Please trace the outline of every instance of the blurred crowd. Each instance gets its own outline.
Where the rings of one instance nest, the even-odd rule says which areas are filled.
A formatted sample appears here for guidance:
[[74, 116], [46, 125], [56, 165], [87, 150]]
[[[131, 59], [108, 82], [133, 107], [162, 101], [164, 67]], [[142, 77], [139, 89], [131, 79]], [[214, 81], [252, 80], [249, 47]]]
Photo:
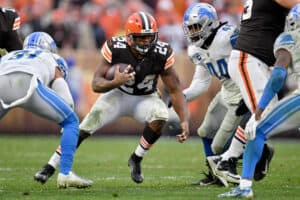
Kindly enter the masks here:
[[[21, 18], [21, 24], [20, 33], [23, 38], [30, 33], [36, 31], [44, 31], [50, 34], [55, 40], [70, 68], [70, 75], [68, 79], [71, 92], [75, 102], [75, 109], [81, 117], [86, 114], [96, 99], [98, 95], [91, 90], [90, 83], [95, 68], [99, 62], [97, 54], [102, 45], [106, 39], [115, 35], [121, 35], [125, 33], [123, 29], [125, 21], [130, 14], [137, 11], [146, 11], [152, 14], [156, 18], [159, 29], [159, 36], [160, 40], [170, 43], [177, 55], [177, 60], [175, 68], [179, 65], [187, 67], [188, 64], [185, 52], [187, 45], [182, 28], [182, 19], [185, 9], [193, 3], [198, 2], [206, 2], [214, 5], [218, 13], [219, 18], [223, 21], [227, 21], [231, 24], [239, 25], [240, 17], [242, 10], [242, 0], [156, 0], [0, 0], [1, 7], [11, 7], [16, 9]], [[192, 70], [187, 70], [191, 73], [185, 71], [178, 74], [184, 74], [182, 81], [185, 87], [190, 82]], [[200, 103], [195, 101], [190, 104], [191, 111], [199, 113], [194, 107]], [[201, 101], [201, 106], [206, 104]]]
[[158, 23], [160, 35], [160, 39], [171, 43], [176, 53], [185, 50], [186, 44], [181, 26], [182, 17], [185, 10], [190, 4], [197, 2], [208, 2], [215, 6], [222, 21], [227, 21], [231, 24], [239, 24], [239, 20], [242, 9], [242, 0], [162, 0], [0, 0], [1, 7], [12, 7], [16, 9], [21, 17], [21, 35], [24, 36], [34, 31], [44, 31], [53, 36], [60, 48], [71, 48], [76, 49], [80, 48], [87, 49], [99, 49], [105, 40], [114, 35], [119, 35], [123, 33], [123, 25], [126, 19], [132, 12], [141, 11], [146, 11], [154, 15]]

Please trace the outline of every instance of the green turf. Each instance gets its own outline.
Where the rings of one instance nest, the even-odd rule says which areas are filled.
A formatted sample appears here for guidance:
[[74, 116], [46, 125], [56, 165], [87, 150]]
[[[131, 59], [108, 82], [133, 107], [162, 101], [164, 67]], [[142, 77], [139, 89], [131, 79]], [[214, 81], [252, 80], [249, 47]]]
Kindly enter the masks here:
[[[56, 174], [50, 181], [43, 185], [33, 181], [33, 175], [49, 158], [59, 141], [59, 137], [48, 137], [0, 136], [0, 199], [37, 199], [41, 200], [48, 199], [54, 200], [59, 199], [81, 199], [85, 200], [102, 199], [126, 199], [130, 200], [137, 199], [145, 200], [150, 199], [180, 200], [193, 199], [216, 199], [217, 194], [228, 191], [228, 189], [215, 186], [206, 187], [190, 186], [191, 182], [198, 180], [201, 176], [201, 171], [205, 169], [201, 142], [197, 137], [191, 138], [184, 144], [177, 143], [174, 138], [162, 138], [146, 156], [142, 166], [145, 177], [144, 183], [136, 184], [131, 181], [127, 164], [128, 157], [135, 148], [138, 141], [138, 137], [128, 138], [110, 138], [96, 137], [90, 138], [82, 144], [75, 157], [74, 170], [78, 175], [94, 180], [94, 185], [88, 189], [57, 189], [56, 184]], [[276, 151], [269, 174], [263, 181], [254, 184], [255, 199], [300, 199], [300, 173], [299, 148], [300, 142], [284, 142], [274, 141], [270, 143], [275, 147]]]

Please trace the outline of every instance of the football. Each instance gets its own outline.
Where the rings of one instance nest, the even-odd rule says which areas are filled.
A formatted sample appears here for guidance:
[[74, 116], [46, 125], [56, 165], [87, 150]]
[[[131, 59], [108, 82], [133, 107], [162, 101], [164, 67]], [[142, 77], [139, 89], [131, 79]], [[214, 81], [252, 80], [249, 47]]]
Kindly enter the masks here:
[[[127, 68], [128, 64], [123, 63], [120, 63], [112, 65], [106, 73], [105, 78], [105, 79], [109, 80], [113, 80], [115, 71], [117, 65], [119, 65], [119, 71], [122, 72]], [[128, 72], [130, 73], [134, 71], [133, 67], [131, 67]]]

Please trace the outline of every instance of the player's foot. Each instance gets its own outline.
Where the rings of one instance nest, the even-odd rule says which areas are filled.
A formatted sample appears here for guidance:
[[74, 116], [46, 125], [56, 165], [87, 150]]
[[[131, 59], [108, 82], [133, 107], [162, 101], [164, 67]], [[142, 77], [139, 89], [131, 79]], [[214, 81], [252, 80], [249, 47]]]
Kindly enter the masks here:
[[261, 158], [256, 165], [254, 176], [254, 180], [256, 181], [260, 181], [261, 180], [265, 177], [268, 172], [270, 163], [274, 154], [274, 149], [270, 146], [265, 143]]
[[48, 164], [46, 164], [43, 168], [34, 175], [34, 180], [35, 180], [43, 184], [46, 183], [49, 178], [54, 174], [55, 170], [55, 168]]
[[225, 179], [227, 180], [225, 181], [232, 183], [239, 184], [241, 178], [239, 174], [237, 172], [237, 163], [238, 159], [232, 157], [227, 160], [223, 160], [218, 163], [216, 169], [216, 174], [221, 177]]
[[59, 173], [57, 179], [57, 184], [58, 188], [66, 188], [70, 187], [81, 188], [85, 188], [90, 187], [93, 183], [93, 181], [91, 180], [82, 178], [78, 176], [72, 172], [68, 172], [70, 173], [66, 175], [65, 174]]
[[214, 176], [214, 177], [218, 179], [220, 183], [226, 187], [230, 186], [229, 185], [226, 179], [221, 176], [217, 174], [217, 167], [219, 162], [221, 162], [221, 156], [210, 156], [206, 158], [208, 159], [207, 160], [210, 170], [211, 168], [212, 173]]
[[253, 192], [251, 187], [245, 188], [247, 189], [241, 189], [239, 186], [235, 188], [228, 192], [221, 194], [218, 195], [219, 198], [236, 197], [249, 198], [253, 198], [254, 196]]
[[208, 168], [208, 173], [203, 172], [203, 173], [205, 177], [205, 178], [202, 179], [196, 182], [191, 183], [191, 185], [200, 186], [205, 186], [214, 184], [223, 186], [222, 182], [221, 184], [220, 182], [213, 174], [212, 170], [209, 164], [208, 165], [208, 161], [206, 158], [206, 165]]
[[144, 179], [143, 175], [141, 171], [141, 163], [142, 157], [139, 157], [137, 156], [133, 153], [130, 157], [128, 161], [128, 165], [131, 169], [131, 177], [134, 182], [138, 183], [142, 183]]

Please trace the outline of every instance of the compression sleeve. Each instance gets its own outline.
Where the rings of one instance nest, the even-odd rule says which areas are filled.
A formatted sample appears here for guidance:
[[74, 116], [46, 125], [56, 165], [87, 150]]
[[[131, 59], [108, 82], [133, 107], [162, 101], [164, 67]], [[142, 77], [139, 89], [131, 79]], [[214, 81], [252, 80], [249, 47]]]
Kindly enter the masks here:
[[272, 71], [272, 72], [271, 76], [266, 85], [263, 92], [262, 96], [259, 101], [258, 106], [259, 108], [264, 109], [265, 109], [274, 96], [277, 94], [282, 87], [284, 85], [287, 74], [287, 70], [284, 67], [280, 66], [275, 66]]

